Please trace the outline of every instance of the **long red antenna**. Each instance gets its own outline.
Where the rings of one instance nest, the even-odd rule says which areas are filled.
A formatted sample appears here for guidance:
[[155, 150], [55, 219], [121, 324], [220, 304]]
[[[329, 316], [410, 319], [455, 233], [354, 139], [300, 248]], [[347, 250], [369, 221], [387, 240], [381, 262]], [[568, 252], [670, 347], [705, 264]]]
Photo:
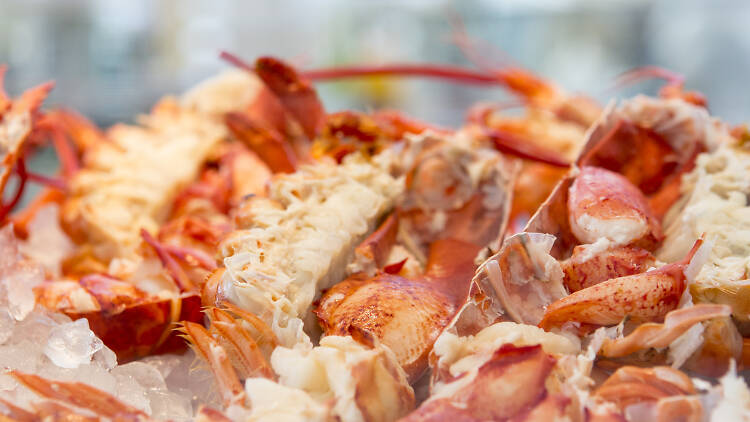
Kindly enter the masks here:
[[250, 72], [255, 72], [255, 68], [244, 61], [235, 55], [226, 51], [220, 51], [220, 58], [234, 65], [235, 66]]
[[362, 66], [352, 66], [304, 71], [300, 73], [311, 80], [318, 81], [365, 76], [414, 76], [444, 79], [460, 83], [487, 85], [499, 85], [497, 77], [487, 73], [457, 66], [426, 64], [401, 64]]
[[649, 78], [663, 79], [666, 83], [659, 91], [659, 95], [664, 98], [679, 98], [687, 102], [703, 107], [707, 107], [707, 101], [704, 95], [695, 91], [684, 91], [685, 76], [657, 66], [644, 66], [622, 73], [616, 80], [613, 89], [618, 89], [630, 84]]
[[679, 85], [683, 84], [685, 80], [684, 76], [666, 69], [656, 66], [643, 66], [641, 67], [635, 68], [622, 73], [616, 78], [615, 89], [647, 79], [655, 78], [664, 80], [670, 85]]
[[[446, 65], [401, 63], [401, 64], [355, 66], [336, 67], [305, 71], [299, 73], [306, 78], [315, 81], [321, 81], [368, 76], [388, 76], [401, 77], [412, 76], [427, 77], [450, 80], [460, 83], [487, 85], [495, 85], [499, 84], [497, 77], [485, 72], [468, 69], [463, 67]], [[238, 67], [251, 72], [255, 72], [255, 68], [233, 54], [223, 51], [219, 54], [221, 58]]]

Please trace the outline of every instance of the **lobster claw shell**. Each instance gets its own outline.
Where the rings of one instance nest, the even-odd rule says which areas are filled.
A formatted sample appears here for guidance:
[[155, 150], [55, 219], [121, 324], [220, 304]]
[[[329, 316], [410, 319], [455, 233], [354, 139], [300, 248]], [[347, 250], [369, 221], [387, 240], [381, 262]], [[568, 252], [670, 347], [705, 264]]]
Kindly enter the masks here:
[[563, 259], [569, 257], [573, 252], [574, 247], [578, 245], [579, 243], [572, 231], [570, 224], [568, 205], [568, 201], [570, 189], [575, 180], [575, 174], [571, 173], [561, 180], [547, 199], [530, 219], [523, 231], [529, 233], [543, 233], [554, 236], [555, 240], [553, 245], [549, 253], [556, 259]]
[[179, 352], [186, 348], [186, 343], [174, 330], [176, 322], [180, 321], [203, 322], [203, 316], [201, 309], [201, 296], [197, 293], [186, 293], [172, 299], [148, 300], [139, 302], [111, 312], [92, 311], [79, 313], [73, 312], [65, 312], [72, 319], [86, 318], [92, 331], [103, 341], [105, 345], [115, 352], [119, 363], [131, 361], [148, 355]]
[[358, 342], [372, 346], [376, 343], [382, 343], [390, 348], [411, 381], [416, 381], [424, 374], [428, 364], [428, 356], [434, 342], [467, 298], [469, 280], [474, 270], [473, 260], [478, 250], [477, 246], [454, 240], [442, 239], [433, 243], [425, 276], [409, 278], [383, 272], [370, 277], [363, 273], [355, 274], [327, 291], [322, 297], [315, 311], [326, 335], [352, 335]]
[[310, 83], [300, 75], [289, 65], [273, 57], [261, 57], [256, 61], [255, 71], [265, 84], [278, 98], [289, 115], [299, 123], [307, 138], [312, 139], [322, 130], [325, 120], [325, 110], [315, 90]]
[[689, 254], [682, 261], [666, 265], [643, 273], [611, 279], [573, 293], [554, 302], [547, 307], [539, 326], [546, 329], [550, 329], [572, 321], [601, 326], [618, 324], [626, 316], [637, 322], [659, 321], [669, 312], [677, 308], [687, 284], [685, 270], [702, 244], [702, 240], [698, 240]]
[[470, 298], [451, 325], [457, 329], [459, 335], [469, 335], [494, 322], [504, 320], [510, 320], [520, 323], [535, 325], [541, 321], [547, 306], [557, 300], [565, 297], [567, 293], [562, 283], [562, 271], [559, 264], [550, 254], [555, 239], [553, 235], [538, 233], [519, 233], [506, 239], [498, 253], [488, 259], [480, 266], [472, 280]]

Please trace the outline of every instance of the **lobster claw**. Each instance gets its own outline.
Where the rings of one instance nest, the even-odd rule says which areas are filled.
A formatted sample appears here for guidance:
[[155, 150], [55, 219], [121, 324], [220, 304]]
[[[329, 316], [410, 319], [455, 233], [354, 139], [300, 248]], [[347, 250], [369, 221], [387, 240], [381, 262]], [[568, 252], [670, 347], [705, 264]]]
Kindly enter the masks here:
[[325, 122], [325, 112], [322, 104], [315, 90], [310, 83], [300, 75], [290, 66], [278, 59], [271, 57], [261, 57], [256, 61], [255, 72], [272, 92], [277, 96], [291, 117], [299, 123], [308, 139], [313, 139], [322, 129]]
[[643, 273], [611, 279], [573, 293], [556, 301], [547, 307], [539, 326], [546, 329], [558, 327], [567, 322], [576, 322], [595, 325], [616, 325], [626, 317], [638, 322], [644, 322], [660, 320], [670, 311], [676, 309], [687, 285], [685, 270], [702, 243], [700, 238], [689, 254], [682, 261], [674, 263]]

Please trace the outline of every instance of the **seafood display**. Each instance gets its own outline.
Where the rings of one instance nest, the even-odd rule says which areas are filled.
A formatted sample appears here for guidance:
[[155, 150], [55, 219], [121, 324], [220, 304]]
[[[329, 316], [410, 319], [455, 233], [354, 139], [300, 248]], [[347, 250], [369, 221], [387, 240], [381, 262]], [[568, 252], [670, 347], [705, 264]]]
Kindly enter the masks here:
[[[117, 124], [103, 131], [71, 109], [42, 109], [50, 82], [12, 99], [0, 89], [1, 187], [4, 191], [0, 250], [0, 419], [12, 421], [65, 420], [332, 421], [585, 421], [750, 420], [750, 392], [743, 374], [750, 362], [749, 214], [750, 164], [747, 129], [731, 127], [709, 113], [704, 96], [686, 90], [682, 78], [651, 67], [624, 74], [623, 81], [655, 76], [667, 81], [657, 97], [638, 96], [603, 106], [583, 95], [572, 94], [518, 67], [472, 69], [434, 65], [367, 66], [301, 70], [270, 56], [248, 63], [226, 52], [221, 55], [236, 68], [207, 80], [183, 95], [163, 98], [133, 125]], [[389, 110], [328, 112], [314, 86], [327, 80], [371, 75], [432, 78], [501, 87], [517, 97], [522, 113], [509, 113], [507, 104], [480, 104], [468, 110], [463, 126], [445, 129]], [[33, 173], [26, 166], [38, 149], [54, 148], [61, 166], [54, 177]], [[44, 185], [37, 197], [22, 202], [26, 185]]]

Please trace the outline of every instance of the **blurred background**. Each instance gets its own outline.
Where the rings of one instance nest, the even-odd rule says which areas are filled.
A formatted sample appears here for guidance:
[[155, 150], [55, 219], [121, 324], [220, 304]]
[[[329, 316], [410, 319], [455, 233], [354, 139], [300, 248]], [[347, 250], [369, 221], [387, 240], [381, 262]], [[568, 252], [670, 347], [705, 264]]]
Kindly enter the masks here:
[[[687, 76], [687, 87], [706, 93], [713, 112], [735, 124], [749, 119], [750, 36], [746, 27], [750, 19], [750, 2], [741, 0], [597, 1], [592, 0], [434, 1], [271, 0], [267, 1], [129, 0], [99, 1], [71, 0], [0, 0], [0, 63], [10, 64], [6, 87], [12, 94], [51, 78], [58, 82], [48, 104], [62, 104], [80, 111], [104, 127], [118, 121], [131, 121], [136, 114], [144, 112], [163, 94], [180, 92], [229, 65], [217, 58], [223, 48], [249, 60], [263, 54], [274, 54], [304, 68], [349, 64], [400, 62], [404, 61], [469, 64], [451, 40], [450, 16], [459, 16], [471, 37], [489, 42], [499, 50], [493, 60], [507, 58], [550, 79], [570, 91], [584, 92], [602, 100], [641, 91], [653, 93], [659, 85], [652, 81], [614, 92], [610, 89], [616, 76], [627, 69], [646, 64], [660, 65]], [[328, 110], [365, 109], [384, 106], [402, 109], [417, 117], [445, 125], [459, 125], [468, 106], [478, 100], [501, 100], [507, 96], [498, 88], [470, 87], [423, 80], [372, 79], [366, 81], [320, 84], [320, 91]]]

